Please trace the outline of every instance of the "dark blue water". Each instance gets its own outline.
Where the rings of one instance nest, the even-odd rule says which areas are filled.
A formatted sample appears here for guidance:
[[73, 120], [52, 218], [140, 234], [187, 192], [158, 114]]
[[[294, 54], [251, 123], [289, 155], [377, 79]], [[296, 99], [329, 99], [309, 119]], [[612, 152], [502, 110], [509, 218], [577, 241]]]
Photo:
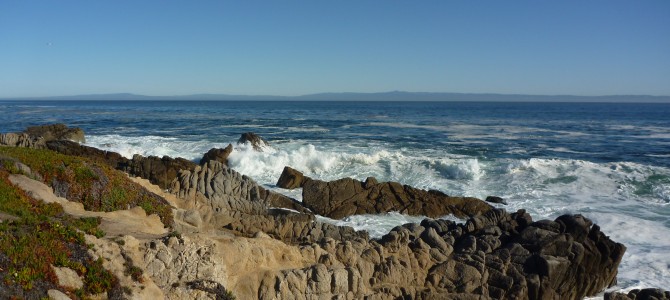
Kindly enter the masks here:
[[[132, 101], [32, 101], [0, 102], [0, 123], [2, 132], [20, 131], [31, 125], [61, 122], [82, 128], [90, 135], [102, 135], [120, 133], [130, 136], [152, 135], [185, 139], [209, 139], [216, 141], [230, 139], [245, 131], [253, 131], [270, 140], [326, 140], [357, 144], [372, 140], [388, 142], [398, 147], [427, 148], [449, 148], [450, 152], [483, 157], [513, 157], [518, 156], [570, 158], [599, 162], [628, 161], [670, 167], [670, 104], [598, 103], [524, 103], [417, 102], [230, 102]], [[287, 128], [316, 129], [291, 131], [283, 130]]]

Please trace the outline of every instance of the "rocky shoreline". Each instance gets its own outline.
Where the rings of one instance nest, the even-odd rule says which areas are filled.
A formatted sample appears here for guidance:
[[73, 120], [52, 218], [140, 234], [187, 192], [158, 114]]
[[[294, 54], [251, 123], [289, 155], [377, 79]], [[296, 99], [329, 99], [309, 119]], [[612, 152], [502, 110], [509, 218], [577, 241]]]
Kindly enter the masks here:
[[[426, 191], [393, 182], [380, 182], [370, 177], [364, 182], [346, 178], [330, 182], [308, 178], [287, 166], [278, 182], [279, 187], [304, 189], [302, 202], [265, 189], [250, 178], [227, 167], [227, 157], [233, 150], [232, 146], [207, 152], [199, 164], [180, 158], [134, 156], [131, 160], [116, 153], [80, 145], [84, 138], [83, 131], [60, 125], [33, 128], [23, 133], [0, 134], [0, 145], [44, 149], [101, 163], [119, 171], [141, 178], [158, 187], [152, 194], [164, 198], [172, 207], [173, 221], [170, 230], [179, 234], [156, 237], [129, 234], [96, 238], [94, 252], [110, 261], [131, 260], [146, 276], [145, 284], [158, 286], [153, 292], [167, 299], [226, 299], [231, 294], [241, 299], [579, 299], [597, 294], [616, 283], [617, 269], [626, 248], [610, 239], [586, 217], [579, 215], [565, 215], [553, 220], [534, 221], [524, 210], [511, 213], [475, 198], [450, 196], [437, 191]], [[370, 239], [366, 232], [316, 221], [315, 214], [336, 218], [359, 214], [391, 212], [436, 217], [451, 214], [469, 219], [463, 224], [428, 218], [421, 222], [398, 226], [379, 239]], [[269, 144], [257, 136], [247, 133], [240, 138], [240, 143], [251, 142], [259, 152]], [[610, 299], [642, 299], [644, 295], [669, 296], [661, 293], [607, 294]], [[148, 295], [138, 291], [130, 298]], [[123, 239], [123, 245], [113, 241]]]

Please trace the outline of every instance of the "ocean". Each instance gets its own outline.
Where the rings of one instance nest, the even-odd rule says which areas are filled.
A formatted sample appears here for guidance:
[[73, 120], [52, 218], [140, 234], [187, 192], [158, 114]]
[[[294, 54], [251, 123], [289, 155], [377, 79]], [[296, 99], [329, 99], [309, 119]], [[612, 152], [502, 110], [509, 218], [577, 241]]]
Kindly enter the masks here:
[[[0, 132], [18, 132], [32, 125], [62, 123], [83, 128], [86, 134], [86, 145], [118, 152], [127, 157], [134, 154], [183, 157], [197, 162], [208, 149], [232, 144], [236, 147], [229, 159], [230, 166], [268, 188], [301, 199], [301, 191], [279, 189], [274, 186], [285, 166], [290, 166], [313, 178], [327, 180], [349, 177], [362, 180], [371, 175], [382, 181], [395, 181], [425, 189], [436, 189], [448, 194], [484, 198], [492, 194], [508, 200], [507, 211], [525, 209], [536, 219], [552, 219], [567, 213], [584, 215], [597, 223], [605, 234], [628, 247], [619, 269], [617, 289], [653, 287], [670, 288], [670, 139], [670, 104], [612, 103], [557, 103], [403, 102], [344, 102], [142, 101], [0, 101]], [[408, 222], [417, 222], [423, 218], [390, 214], [356, 216], [340, 220], [319, 219], [368, 231], [372, 236], [379, 237], [395, 226]], [[256, 152], [248, 146], [235, 144], [241, 133], [255, 132], [270, 142], [264, 152]]]

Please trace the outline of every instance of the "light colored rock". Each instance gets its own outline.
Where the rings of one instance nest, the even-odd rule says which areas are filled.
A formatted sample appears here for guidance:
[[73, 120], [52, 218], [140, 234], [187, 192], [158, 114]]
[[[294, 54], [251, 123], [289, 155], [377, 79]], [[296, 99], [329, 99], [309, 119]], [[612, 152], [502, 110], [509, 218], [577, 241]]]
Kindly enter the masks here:
[[59, 285], [71, 289], [77, 289], [82, 288], [84, 284], [82, 280], [77, 273], [73, 270], [69, 268], [65, 267], [58, 267], [52, 266], [52, 268], [57, 277]]
[[58, 290], [50, 289], [52, 290], [48, 290], [47, 294], [50, 300], [70, 300], [72, 299], [65, 294]]
[[199, 212], [195, 210], [189, 210], [184, 213], [184, 214], [183, 218], [184, 222], [196, 227], [201, 227], [202, 225], [202, 219]]

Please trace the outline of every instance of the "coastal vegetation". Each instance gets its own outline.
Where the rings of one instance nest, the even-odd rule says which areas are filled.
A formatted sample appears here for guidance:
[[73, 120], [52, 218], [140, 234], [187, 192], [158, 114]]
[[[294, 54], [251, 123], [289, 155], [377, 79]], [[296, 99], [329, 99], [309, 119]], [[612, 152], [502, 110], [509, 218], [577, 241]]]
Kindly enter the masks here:
[[149, 214], [157, 214], [165, 226], [171, 226], [173, 222], [172, 210], [169, 204], [162, 198], [147, 191], [137, 184], [133, 182], [123, 173], [112, 168], [103, 162], [92, 159], [61, 154], [50, 150], [15, 147], [0, 147], [0, 155], [4, 156], [3, 164], [9, 172], [19, 173], [23, 172], [16, 166], [15, 160], [28, 166], [33, 172], [32, 176], [40, 178], [44, 183], [52, 187], [56, 195], [72, 201], [81, 202], [86, 210], [107, 212], [140, 206]]
[[44, 203], [29, 196], [21, 190], [12, 185], [8, 179], [9, 173], [4, 164], [0, 168], [0, 211], [3, 215], [0, 225], [0, 294], [11, 295], [21, 295], [26, 298], [34, 298], [45, 294], [47, 289], [58, 289], [58, 281], [53, 267], [66, 267], [72, 269], [83, 278], [83, 287], [76, 290], [64, 290], [72, 297], [78, 298], [110, 291], [119, 288], [118, 281], [111, 273], [103, 268], [101, 259], [94, 260], [87, 252], [89, 246], [84, 239], [84, 232], [100, 237], [105, 234], [97, 228], [100, 222], [99, 218], [74, 218], [64, 213], [62, 206], [56, 203]]

